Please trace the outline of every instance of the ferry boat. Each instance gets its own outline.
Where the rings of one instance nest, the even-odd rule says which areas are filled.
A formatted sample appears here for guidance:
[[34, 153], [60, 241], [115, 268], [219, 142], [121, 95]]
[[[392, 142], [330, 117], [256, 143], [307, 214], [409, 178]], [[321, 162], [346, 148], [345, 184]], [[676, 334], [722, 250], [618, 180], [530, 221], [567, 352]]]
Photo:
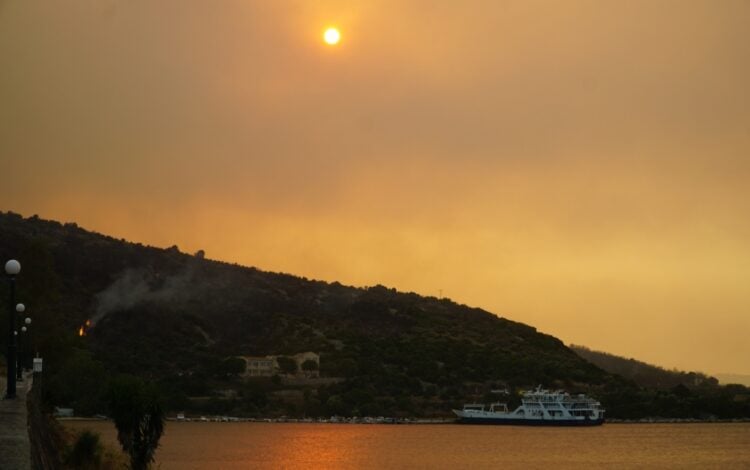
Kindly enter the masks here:
[[539, 386], [536, 390], [526, 391], [522, 397], [522, 403], [518, 408], [511, 412], [504, 403], [491, 403], [487, 409], [484, 404], [465, 404], [462, 410], [452, 410], [457, 415], [459, 423], [468, 424], [519, 425], [570, 426], [591, 426], [603, 424], [605, 411], [599, 402], [583, 394], [571, 395], [562, 391], [551, 391], [543, 389]]

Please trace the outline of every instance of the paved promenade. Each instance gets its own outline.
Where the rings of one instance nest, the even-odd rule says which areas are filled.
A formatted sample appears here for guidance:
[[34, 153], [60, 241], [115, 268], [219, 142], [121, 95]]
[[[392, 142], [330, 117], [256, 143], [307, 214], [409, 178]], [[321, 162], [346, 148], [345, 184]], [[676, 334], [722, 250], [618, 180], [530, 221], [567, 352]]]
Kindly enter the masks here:
[[1, 398], [5, 396], [6, 386], [6, 381], [5, 377], [0, 378], [0, 389], [1, 393], [0, 400], [0, 470], [30, 470], [31, 466], [29, 437], [27, 426], [26, 394], [32, 383], [32, 375], [26, 375], [24, 382], [17, 382], [17, 398], [13, 400], [5, 400]]

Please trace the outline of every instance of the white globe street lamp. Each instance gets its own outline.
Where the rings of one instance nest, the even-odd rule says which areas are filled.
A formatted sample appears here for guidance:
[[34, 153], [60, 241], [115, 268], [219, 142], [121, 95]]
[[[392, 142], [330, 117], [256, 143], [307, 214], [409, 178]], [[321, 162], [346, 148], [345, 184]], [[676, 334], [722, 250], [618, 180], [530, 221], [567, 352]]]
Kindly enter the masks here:
[[20, 264], [17, 260], [12, 259], [8, 261], [7, 261], [5, 265], [5, 269], [6, 273], [10, 276], [14, 276], [19, 274], [21, 269], [21, 265]]

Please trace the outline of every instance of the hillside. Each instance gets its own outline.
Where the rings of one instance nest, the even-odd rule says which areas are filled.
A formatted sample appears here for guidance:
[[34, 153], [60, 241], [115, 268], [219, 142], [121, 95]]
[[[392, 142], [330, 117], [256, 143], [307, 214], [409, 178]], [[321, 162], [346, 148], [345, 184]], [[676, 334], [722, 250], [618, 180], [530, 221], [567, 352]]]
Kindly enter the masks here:
[[629, 359], [604, 352], [596, 351], [577, 345], [570, 345], [570, 348], [583, 358], [596, 365], [606, 371], [632, 380], [640, 386], [664, 390], [673, 388], [681, 385], [691, 389], [706, 387], [716, 387], [720, 383], [717, 379], [698, 372], [687, 372], [675, 370], [670, 370], [633, 359]]
[[[0, 215], [0, 259], [18, 258], [24, 267], [18, 279], [18, 300], [26, 303], [33, 319], [34, 346], [45, 359], [47, 402], [74, 407], [81, 413], [102, 412], [107, 379], [117, 373], [137, 374], [159, 384], [171, 410], [262, 416], [276, 415], [303, 416], [348, 415], [445, 416], [466, 401], [495, 399], [490, 390], [506, 387], [513, 390], [539, 384], [592, 394], [600, 398], [612, 416], [679, 415], [700, 413], [721, 416], [750, 415], [744, 404], [727, 404], [728, 394], [695, 410], [654, 408], [654, 394], [617, 375], [610, 374], [580, 357], [554, 337], [539, 333], [532, 327], [445, 299], [403, 293], [381, 286], [356, 288], [204, 259], [204, 253], [184, 254], [176, 247], [161, 249], [116, 239], [57, 222], [7, 213]], [[308, 351], [320, 354], [319, 380], [294, 380], [280, 376], [246, 379], [236, 356], [292, 355]]]

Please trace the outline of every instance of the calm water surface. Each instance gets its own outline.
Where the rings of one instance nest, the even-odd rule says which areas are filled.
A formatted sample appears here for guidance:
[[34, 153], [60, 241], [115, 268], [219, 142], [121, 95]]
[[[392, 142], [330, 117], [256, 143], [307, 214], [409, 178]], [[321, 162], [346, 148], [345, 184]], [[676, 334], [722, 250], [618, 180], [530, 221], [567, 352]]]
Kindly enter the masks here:
[[[295, 469], [472, 468], [683, 468], [750, 469], [750, 424], [611, 424], [590, 428], [546, 428], [503, 426], [298, 424], [169, 422], [157, 453], [158, 467], [164, 470], [219, 469]], [[114, 427], [110, 422], [68, 421], [65, 425], [74, 428], [89, 428], [99, 432], [110, 445], [117, 446]]]

